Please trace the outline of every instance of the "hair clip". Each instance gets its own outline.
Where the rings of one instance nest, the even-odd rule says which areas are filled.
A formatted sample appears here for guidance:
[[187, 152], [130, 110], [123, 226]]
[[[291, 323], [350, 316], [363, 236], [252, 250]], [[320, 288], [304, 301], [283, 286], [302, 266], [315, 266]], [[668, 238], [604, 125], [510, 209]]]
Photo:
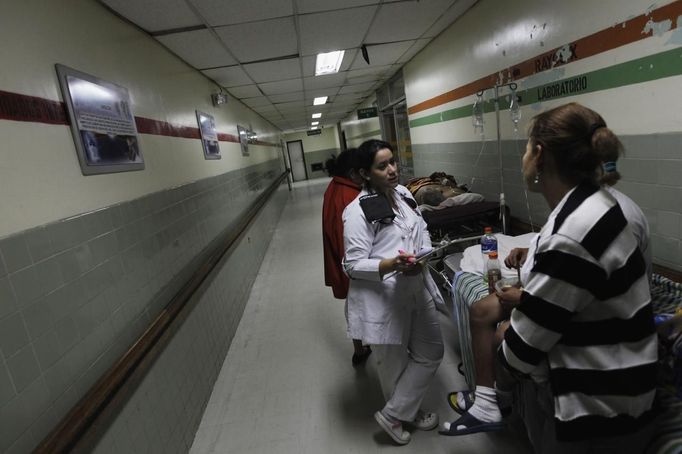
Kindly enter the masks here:
[[607, 161], [609, 162], [604, 162], [602, 165], [602, 167], [605, 173], [609, 173], [617, 171], [616, 170], [616, 162], [614, 161]]

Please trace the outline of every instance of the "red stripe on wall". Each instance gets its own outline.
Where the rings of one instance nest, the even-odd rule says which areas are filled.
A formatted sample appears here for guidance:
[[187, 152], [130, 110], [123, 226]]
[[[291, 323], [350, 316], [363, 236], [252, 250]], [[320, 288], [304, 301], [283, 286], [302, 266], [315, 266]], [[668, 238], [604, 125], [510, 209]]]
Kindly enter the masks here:
[[37, 122], [42, 123], [68, 125], [69, 121], [64, 103], [57, 101], [53, 101], [42, 98], [18, 94], [4, 91], [0, 91], [0, 119], [29, 122]]
[[[682, 0], [678, 0], [669, 4], [613, 26], [549, 51], [527, 60], [511, 66], [442, 94], [409, 107], [408, 114], [414, 114], [471, 95], [494, 86], [502, 72], [504, 79], [499, 83], [505, 83], [516, 80], [566, 64], [599, 54], [652, 36], [654, 30], [644, 33], [643, 31], [648, 21], [659, 22], [670, 18], [675, 25], [678, 16], [682, 15]], [[570, 50], [571, 56], [567, 62], [556, 58], [557, 52], [567, 46]], [[681, 27], [682, 23], [675, 26]]]
[[[69, 125], [70, 123], [64, 102], [54, 101], [42, 98], [4, 91], [0, 91], [0, 119], [17, 121], [64, 125]], [[198, 127], [181, 126], [162, 121], [136, 116], [135, 120], [138, 133], [145, 134], [194, 139], [200, 139], [200, 132]], [[231, 134], [218, 133], [218, 141], [239, 143], [239, 136]], [[279, 147], [279, 143], [273, 143], [258, 141], [256, 145]]]

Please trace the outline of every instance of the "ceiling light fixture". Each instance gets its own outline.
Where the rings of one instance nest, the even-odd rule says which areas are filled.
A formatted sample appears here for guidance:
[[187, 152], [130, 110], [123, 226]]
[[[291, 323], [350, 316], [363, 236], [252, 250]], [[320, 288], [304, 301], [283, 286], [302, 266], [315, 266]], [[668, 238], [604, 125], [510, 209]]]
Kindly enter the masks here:
[[315, 126], [319, 125], [319, 121], [316, 121], [311, 123], [312, 126]]
[[318, 97], [314, 98], [313, 106], [314, 105], [322, 105], [326, 103], [328, 98], [328, 96], [321, 96], [323, 97]]
[[316, 63], [315, 76], [337, 73], [339, 71], [344, 55], [345, 51], [343, 50], [325, 53], [321, 53], [317, 55]]
[[323, 113], [313, 113], [312, 116], [312, 118], [321, 118], [322, 114]]

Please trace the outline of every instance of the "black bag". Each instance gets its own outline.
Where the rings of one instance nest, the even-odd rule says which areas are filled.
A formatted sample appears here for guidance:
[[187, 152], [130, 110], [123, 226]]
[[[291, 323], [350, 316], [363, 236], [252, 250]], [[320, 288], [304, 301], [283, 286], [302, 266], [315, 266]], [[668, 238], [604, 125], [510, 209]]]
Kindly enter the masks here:
[[384, 194], [377, 193], [373, 193], [360, 197], [359, 202], [367, 221], [371, 223], [375, 223], [390, 224], [396, 216], [392, 209], [389, 201]]

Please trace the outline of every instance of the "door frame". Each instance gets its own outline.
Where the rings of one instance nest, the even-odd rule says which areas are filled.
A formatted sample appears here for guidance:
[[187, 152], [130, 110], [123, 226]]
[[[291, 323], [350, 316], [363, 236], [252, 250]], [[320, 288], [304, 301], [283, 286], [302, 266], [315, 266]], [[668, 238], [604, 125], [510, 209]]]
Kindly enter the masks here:
[[302, 140], [295, 140], [291, 141], [287, 141], [287, 156], [288, 156], [291, 169], [291, 173], [292, 179], [295, 183], [296, 180], [294, 179], [293, 170], [292, 160], [290, 155], [289, 144], [290, 143], [294, 143], [299, 142], [300, 144], [303, 162], [305, 175], [305, 180], [301, 180], [299, 181], [304, 181], [309, 179], [309, 178], [307, 170], [307, 163], [305, 158], [305, 154], [303, 145]]

